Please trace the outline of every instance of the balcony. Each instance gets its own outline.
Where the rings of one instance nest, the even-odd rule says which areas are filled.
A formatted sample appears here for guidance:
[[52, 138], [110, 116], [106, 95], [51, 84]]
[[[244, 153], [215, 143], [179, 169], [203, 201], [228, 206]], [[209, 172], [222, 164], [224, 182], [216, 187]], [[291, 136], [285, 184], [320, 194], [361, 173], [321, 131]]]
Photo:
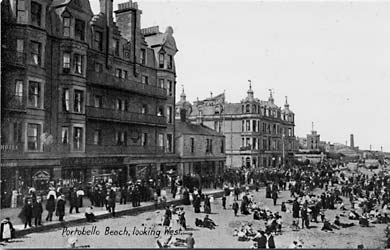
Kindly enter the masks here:
[[7, 50], [2, 50], [2, 64], [3, 62], [6, 64], [12, 64], [12, 65], [25, 67], [26, 65], [26, 54], [21, 52], [18, 52], [14, 50], [10, 50], [6, 49]]
[[166, 117], [154, 115], [137, 113], [134, 113], [126, 111], [120, 111], [109, 109], [100, 108], [92, 107], [86, 107], [86, 113], [87, 119], [102, 120], [131, 123], [136, 124], [150, 125], [161, 126], [166, 126], [167, 122]]
[[121, 90], [125, 90], [135, 92], [143, 95], [152, 96], [158, 97], [166, 99], [167, 97], [167, 90], [156, 86], [145, 84], [135, 82], [128, 79], [119, 78], [109, 74], [105, 73], [101, 73], [89, 71], [87, 74], [87, 78], [90, 83]]
[[115, 154], [116, 155], [159, 155], [164, 154], [164, 148], [159, 146], [149, 146], [131, 145], [127, 146], [121, 145], [101, 145], [90, 144], [86, 145], [86, 152], [89, 154], [93, 153], [101, 155], [107, 155], [107, 154], [111, 155]]

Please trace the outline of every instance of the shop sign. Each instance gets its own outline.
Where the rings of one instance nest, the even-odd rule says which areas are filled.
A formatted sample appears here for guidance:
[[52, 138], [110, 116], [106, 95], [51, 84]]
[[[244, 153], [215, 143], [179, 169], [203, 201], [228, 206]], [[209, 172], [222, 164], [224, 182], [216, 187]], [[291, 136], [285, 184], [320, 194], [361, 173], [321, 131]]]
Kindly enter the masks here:
[[34, 181], [43, 180], [48, 181], [50, 178], [50, 174], [48, 172], [44, 171], [39, 171], [35, 173], [32, 178], [33, 178]]
[[66, 158], [62, 160], [62, 165], [65, 166], [69, 166], [88, 165], [112, 165], [123, 164], [123, 158], [119, 157], [102, 158], [100, 157], [81, 157], [79, 158]]
[[0, 147], [1, 152], [8, 152], [17, 151], [19, 149], [18, 146], [19, 145], [6, 144], [2, 144]]
[[17, 165], [17, 163], [15, 162], [1, 162], [0, 165], [2, 167], [16, 167]]

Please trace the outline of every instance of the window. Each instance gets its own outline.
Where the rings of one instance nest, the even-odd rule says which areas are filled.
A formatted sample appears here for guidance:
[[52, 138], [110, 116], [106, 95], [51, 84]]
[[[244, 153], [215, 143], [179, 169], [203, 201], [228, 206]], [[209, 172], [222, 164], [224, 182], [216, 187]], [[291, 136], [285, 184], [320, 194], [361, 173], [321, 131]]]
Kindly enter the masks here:
[[190, 152], [193, 153], [194, 153], [194, 138], [190, 138]]
[[157, 116], [164, 116], [164, 108], [161, 106], [159, 106], [158, 109]]
[[212, 139], [206, 139], [206, 153], [212, 153]]
[[257, 113], [256, 106], [254, 103], [252, 106], [253, 113]]
[[99, 73], [103, 71], [103, 65], [101, 63], [95, 62], [95, 72], [98, 72]]
[[118, 78], [121, 78], [122, 76], [122, 70], [118, 68], [117, 68], [115, 72], [115, 76]]
[[245, 130], [245, 122], [246, 121], [242, 120], [242, 132], [246, 131]]
[[17, 39], [16, 42], [16, 50], [18, 54], [20, 53], [24, 53], [24, 40], [22, 39]]
[[63, 111], [69, 111], [70, 109], [70, 94], [69, 89], [64, 89], [63, 92], [62, 103], [63, 107]]
[[165, 61], [164, 55], [165, 54], [161, 53], [159, 55], [159, 68], [164, 68], [164, 59]]
[[27, 149], [30, 150], [39, 150], [39, 145], [40, 129], [40, 125], [38, 124], [28, 124], [27, 129]]
[[61, 140], [62, 144], [68, 144], [69, 142], [69, 131], [68, 127], [62, 127], [61, 136]]
[[131, 53], [128, 47], [126, 46], [124, 46], [123, 50], [123, 54], [124, 58], [129, 59], [130, 59]]
[[116, 99], [116, 110], [122, 111], [126, 111], [127, 109], [127, 104], [126, 100], [118, 99]]
[[115, 56], [119, 56], [119, 40], [117, 39], [113, 39], [113, 43], [114, 53]]
[[95, 131], [94, 129], [93, 144], [96, 145], [101, 145], [102, 138], [101, 137], [101, 131], [100, 129], [96, 129]]
[[83, 91], [77, 90], [75, 90], [74, 93], [74, 111], [78, 113], [82, 113], [83, 109]]
[[120, 131], [116, 133], [116, 139], [117, 145], [126, 145], [127, 143], [127, 133], [124, 131]]
[[142, 104], [141, 109], [141, 113], [143, 114], [147, 114], [148, 112], [148, 108], [147, 104]]
[[75, 22], [75, 38], [79, 40], [84, 41], [85, 37], [85, 22], [79, 19], [76, 19]]
[[170, 80], [168, 80], [168, 94], [169, 96], [173, 96], [173, 82]]
[[167, 121], [170, 125], [173, 121], [173, 119], [172, 115], [173, 117], [172, 108], [173, 107], [169, 106], [167, 108], [167, 117], [168, 121]]
[[39, 108], [41, 107], [41, 87], [39, 82], [35, 82], [31, 81], [29, 82], [28, 99], [28, 105], [32, 107]]
[[147, 133], [142, 133], [141, 142], [141, 144], [142, 146], [146, 146], [147, 145], [148, 137]]
[[250, 106], [248, 103], [245, 107], [245, 112], [248, 113], [250, 112]]
[[74, 127], [73, 147], [73, 149], [78, 151], [83, 149], [83, 128], [79, 127]]
[[63, 17], [63, 36], [66, 37], [70, 37], [70, 33], [71, 19], [70, 17]]
[[257, 132], [257, 126], [256, 122], [258, 122], [256, 120], [252, 120], [252, 130], [253, 132]]
[[83, 72], [83, 57], [79, 54], [74, 54], [74, 69], [75, 73], [80, 74], [84, 73]]
[[141, 49], [140, 58], [140, 60], [141, 64], [146, 65], [146, 50], [145, 49]]
[[148, 77], [149, 76], [142, 75], [141, 80], [142, 83], [148, 85], [149, 84]]
[[102, 106], [102, 98], [103, 100], [102, 96], [98, 95], [95, 95], [94, 98], [94, 107], [99, 108], [103, 107]]
[[167, 134], [167, 152], [171, 153], [173, 150], [173, 135], [171, 134]]
[[123, 79], [127, 79], [128, 77], [128, 71], [124, 70], [122, 70], [122, 77]]
[[159, 79], [159, 87], [163, 89], [165, 88], [164, 84], [165, 85], [164, 83], [164, 79]]
[[252, 149], [258, 149], [257, 140], [256, 138], [252, 138]]
[[71, 65], [70, 58], [70, 53], [66, 52], [64, 52], [63, 57], [63, 71], [65, 72], [69, 72], [70, 68], [70, 63]]
[[219, 152], [224, 153], [224, 141], [222, 138], [221, 143], [221, 151]]
[[41, 43], [33, 41], [31, 41], [31, 57], [33, 64], [37, 65], [41, 65]]
[[164, 146], [164, 135], [162, 134], [158, 134], [158, 146], [161, 148], [165, 147]]
[[293, 136], [292, 131], [292, 129], [290, 128], [288, 128], [288, 136]]
[[22, 142], [22, 123], [18, 122], [14, 122], [13, 125], [13, 129], [12, 133], [13, 137], [12, 139], [14, 140], [10, 143], [14, 144], [17, 144]]
[[22, 23], [25, 22], [26, 15], [25, 14], [25, 0], [18, 0], [17, 3], [17, 21], [18, 23]]
[[16, 80], [15, 85], [15, 90], [14, 94], [15, 100], [17, 103], [22, 104], [23, 100], [23, 81], [19, 80]]
[[168, 69], [173, 69], [173, 56], [172, 55], [168, 55]]
[[32, 25], [39, 26], [41, 26], [41, 10], [42, 8], [40, 4], [35, 2], [31, 2], [31, 19]]
[[250, 131], [250, 120], [246, 120], [246, 131]]
[[241, 146], [244, 147], [245, 145], [245, 138], [241, 138]]
[[94, 40], [94, 46], [97, 50], [102, 51], [103, 49], [103, 41], [102, 36], [103, 38], [102, 32], [98, 31], [95, 31]]

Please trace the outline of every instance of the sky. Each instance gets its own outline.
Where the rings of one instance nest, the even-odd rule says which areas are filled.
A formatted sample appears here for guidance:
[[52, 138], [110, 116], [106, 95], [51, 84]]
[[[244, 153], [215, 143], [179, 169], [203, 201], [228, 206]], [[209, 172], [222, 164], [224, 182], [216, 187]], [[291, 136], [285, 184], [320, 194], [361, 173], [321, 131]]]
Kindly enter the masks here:
[[[340, 143], [349, 143], [350, 134], [354, 134], [355, 145], [363, 149], [380, 150], [382, 145], [384, 151], [390, 152], [390, 121], [390, 1], [254, 1], [223, 1], [219, 0], [197, 1], [139, 0], [138, 5], [142, 11], [141, 24], [142, 28], [158, 25], [163, 33], [167, 26], [172, 26], [178, 49], [175, 59], [177, 78], [177, 97], [178, 99], [183, 85], [189, 102], [209, 97], [211, 91], [215, 96], [225, 90], [227, 102], [239, 102], [247, 96], [248, 80], [252, 80], [252, 87], [257, 98], [267, 101], [269, 94], [268, 89], [273, 89], [276, 104], [282, 106], [287, 95], [290, 108], [295, 114], [295, 135], [302, 137], [311, 132], [312, 124], [321, 136], [321, 140]], [[91, 0], [91, 6], [95, 14], [99, 12], [99, 0]], [[114, 11], [118, 4], [127, 0], [114, 0]]]

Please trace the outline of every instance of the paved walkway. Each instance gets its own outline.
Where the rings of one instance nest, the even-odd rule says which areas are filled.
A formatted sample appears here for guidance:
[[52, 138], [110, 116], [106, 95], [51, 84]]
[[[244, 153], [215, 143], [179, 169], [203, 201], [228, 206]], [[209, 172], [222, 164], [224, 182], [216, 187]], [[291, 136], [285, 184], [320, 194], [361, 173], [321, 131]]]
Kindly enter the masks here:
[[[44, 210], [42, 217], [42, 226], [35, 227], [33, 218], [32, 223], [33, 227], [24, 228], [24, 223], [18, 218], [21, 208], [7, 208], [1, 209], [1, 219], [6, 217], [10, 217], [16, 231], [16, 235], [19, 236], [34, 232], [37, 232], [60, 227], [67, 226], [70, 224], [79, 223], [85, 222], [85, 218], [84, 214], [86, 207], [90, 205], [90, 202], [88, 198], [84, 198], [83, 203], [83, 207], [79, 208], [79, 213], [75, 213], [75, 211], [71, 214], [69, 214], [69, 204], [68, 200], [65, 211], [64, 223], [59, 221], [57, 216], [53, 216], [53, 221], [50, 222], [45, 220], [47, 213], [45, 209], [45, 204], [43, 204]], [[115, 210], [117, 216], [140, 213], [145, 211], [157, 209], [153, 201], [148, 202], [141, 202], [141, 206], [137, 207], [132, 207], [131, 202], [126, 204], [127, 205], [117, 203]], [[100, 219], [112, 217], [112, 215], [107, 211], [105, 207], [94, 207], [93, 212], [98, 220]], [[222, 196], [224, 190], [218, 189], [205, 189], [202, 193], [211, 195], [218, 197]], [[168, 192], [167, 205], [176, 204], [182, 204], [183, 201], [180, 196], [173, 199], [171, 194]]]

